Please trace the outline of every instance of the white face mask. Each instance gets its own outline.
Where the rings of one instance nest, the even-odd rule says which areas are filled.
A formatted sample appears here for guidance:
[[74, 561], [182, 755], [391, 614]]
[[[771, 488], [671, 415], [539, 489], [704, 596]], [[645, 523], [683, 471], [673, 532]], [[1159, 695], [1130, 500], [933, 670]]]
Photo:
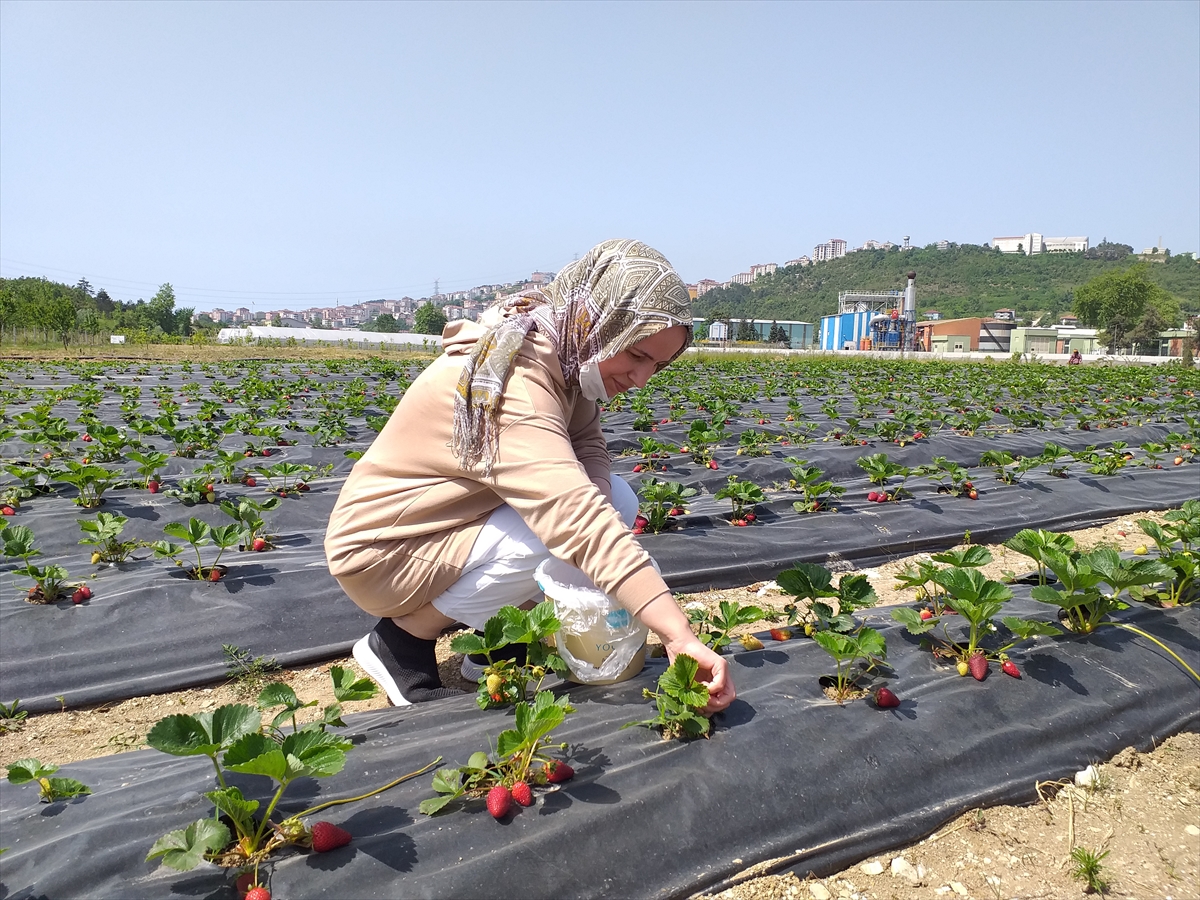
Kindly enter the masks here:
[[583, 396], [590, 401], [604, 403], [610, 399], [603, 382], [598, 363], [588, 362], [581, 365], [579, 371], [579, 383]]

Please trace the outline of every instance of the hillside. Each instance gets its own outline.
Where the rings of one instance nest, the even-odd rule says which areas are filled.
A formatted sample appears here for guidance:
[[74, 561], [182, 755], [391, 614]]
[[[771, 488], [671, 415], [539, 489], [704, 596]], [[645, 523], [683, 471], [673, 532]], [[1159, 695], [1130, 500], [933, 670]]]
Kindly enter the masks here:
[[[926, 249], [856, 252], [839, 259], [808, 266], [784, 268], [749, 285], [735, 285], [710, 291], [695, 302], [696, 315], [707, 317], [716, 312], [724, 316], [818, 322], [821, 316], [835, 313], [839, 290], [903, 290], [908, 270], [917, 272], [917, 310], [937, 309], [944, 318], [992, 314], [997, 308], [1011, 308], [1027, 319], [1039, 313], [1059, 314], [1070, 311], [1074, 289], [1106, 271], [1127, 268], [1137, 260], [1133, 255], [1118, 260], [1090, 259], [1080, 254], [1046, 254], [1031, 256], [1004, 254], [976, 245], [953, 245], [947, 250]], [[1185, 255], [1149, 265], [1149, 277], [1176, 297], [1185, 312], [1200, 313], [1200, 263]]]

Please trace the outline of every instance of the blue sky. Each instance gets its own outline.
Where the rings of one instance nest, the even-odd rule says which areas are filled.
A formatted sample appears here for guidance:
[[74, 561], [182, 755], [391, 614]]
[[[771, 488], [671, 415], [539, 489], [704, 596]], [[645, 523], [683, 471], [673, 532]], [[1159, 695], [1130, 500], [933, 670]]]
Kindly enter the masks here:
[[828, 238], [972, 242], [1029, 231], [1119, 240], [1140, 249], [1162, 242], [1174, 252], [1200, 250], [1200, 3], [505, 3], [86, 3], [0, 2], [0, 274], [88, 280], [120, 300], [147, 297], [168, 280], [185, 307], [297, 307], [429, 293], [522, 278], [535, 269], [555, 270], [603, 238], [636, 236], [664, 252], [687, 281], [728, 278], [755, 262], [785, 262]]

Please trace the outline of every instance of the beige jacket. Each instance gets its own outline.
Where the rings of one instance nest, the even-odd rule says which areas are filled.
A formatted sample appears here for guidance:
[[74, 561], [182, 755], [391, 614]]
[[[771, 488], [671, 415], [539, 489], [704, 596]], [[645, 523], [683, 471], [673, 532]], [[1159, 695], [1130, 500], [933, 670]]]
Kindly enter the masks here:
[[595, 482], [610, 482], [610, 459], [600, 427], [598, 407], [566, 384], [552, 344], [545, 336], [531, 332], [514, 362], [501, 404], [499, 449], [491, 476], [484, 478], [478, 470], [464, 472], [450, 451], [455, 390], [466, 355], [484, 328], [465, 319], [448, 325], [443, 334], [445, 351], [410, 387], [373, 444], [353, 468], [332, 511], [324, 545], [330, 569], [348, 595], [367, 612], [383, 617], [406, 615], [427, 604], [458, 580], [477, 535], [491, 512], [507, 502], [554, 555], [584, 571], [598, 587], [634, 614], [667, 588], [643, 550]]

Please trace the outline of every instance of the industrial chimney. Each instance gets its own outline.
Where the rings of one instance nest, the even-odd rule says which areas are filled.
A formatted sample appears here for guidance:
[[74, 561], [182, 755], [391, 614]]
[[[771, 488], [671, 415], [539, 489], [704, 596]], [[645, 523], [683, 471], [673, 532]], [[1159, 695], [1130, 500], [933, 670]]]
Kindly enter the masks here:
[[903, 317], [910, 325], [916, 321], [916, 302], [915, 283], [916, 275], [915, 271], [910, 271], [907, 276], [908, 282], [904, 294]]

